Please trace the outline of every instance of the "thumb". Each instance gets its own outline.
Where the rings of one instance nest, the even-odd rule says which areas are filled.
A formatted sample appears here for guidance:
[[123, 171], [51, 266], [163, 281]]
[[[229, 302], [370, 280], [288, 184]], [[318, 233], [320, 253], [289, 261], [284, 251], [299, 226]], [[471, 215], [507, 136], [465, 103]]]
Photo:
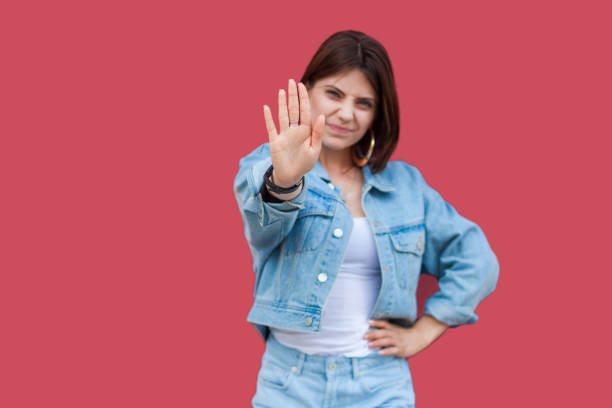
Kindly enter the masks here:
[[321, 144], [322, 134], [325, 123], [325, 114], [320, 114], [315, 121], [314, 125], [312, 129], [311, 142], [312, 147], [318, 150], [321, 148]]

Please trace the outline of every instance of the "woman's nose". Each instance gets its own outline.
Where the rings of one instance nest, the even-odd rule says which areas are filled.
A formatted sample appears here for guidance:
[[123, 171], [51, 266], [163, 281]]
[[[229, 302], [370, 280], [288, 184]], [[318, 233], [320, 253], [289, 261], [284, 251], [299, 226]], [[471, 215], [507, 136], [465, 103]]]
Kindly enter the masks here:
[[343, 104], [342, 103], [339, 109], [338, 114], [338, 115], [340, 119], [346, 122], [352, 120], [353, 114], [353, 110], [351, 105], [347, 103]]

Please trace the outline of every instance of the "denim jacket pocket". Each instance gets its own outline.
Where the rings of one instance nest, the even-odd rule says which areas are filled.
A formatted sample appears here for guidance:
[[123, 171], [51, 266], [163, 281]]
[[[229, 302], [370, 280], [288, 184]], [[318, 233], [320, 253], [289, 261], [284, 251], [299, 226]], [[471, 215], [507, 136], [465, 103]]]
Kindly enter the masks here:
[[405, 288], [408, 282], [412, 277], [414, 280], [418, 279], [422, 262], [422, 258], [425, 248], [425, 233], [424, 224], [419, 224], [394, 231], [389, 233], [395, 252], [396, 263], [395, 268], [398, 281], [400, 287]]
[[303, 208], [298, 213], [295, 223], [286, 238], [284, 244], [284, 253], [288, 255], [317, 250], [324, 239], [331, 224], [332, 219], [335, 213], [335, 201], [313, 194], [309, 194]]

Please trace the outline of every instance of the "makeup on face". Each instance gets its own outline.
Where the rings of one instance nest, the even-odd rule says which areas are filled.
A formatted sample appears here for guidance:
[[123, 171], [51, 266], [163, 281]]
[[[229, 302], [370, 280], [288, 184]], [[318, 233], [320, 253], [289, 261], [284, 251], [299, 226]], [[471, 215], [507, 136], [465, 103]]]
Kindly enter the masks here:
[[349, 133], [353, 130], [349, 129], [332, 124], [328, 124], [330, 123], [327, 124], [330, 129], [338, 133], [344, 134]]
[[[367, 96], [361, 97], [354, 97], [355, 100], [358, 106], [366, 109], [367, 110], [374, 108], [375, 98]], [[330, 95], [334, 99], [340, 99], [345, 97], [345, 93], [337, 87], [333, 85], [324, 85], [326, 94]]]
[[371, 125], [376, 111], [376, 93], [364, 74], [358, 70], [347, 71], [317, 80], [309, 90], [311, 106], [311, 114], [313, 118], [321, 114], [325, 115], [325, 133], [330, 137], [329, 142], [333, 144], [350, 145], [358, 141]]

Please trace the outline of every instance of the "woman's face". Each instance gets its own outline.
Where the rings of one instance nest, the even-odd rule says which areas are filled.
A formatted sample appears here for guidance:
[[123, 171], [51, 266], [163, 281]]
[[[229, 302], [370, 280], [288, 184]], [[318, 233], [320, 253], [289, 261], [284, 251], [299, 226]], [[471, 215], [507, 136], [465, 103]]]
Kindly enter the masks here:
[[376, 94], [369, 82], [360, 70], [351, 70], [320, 79], [309, 90], [309, 96], [311, 104], [311, 115], [313, 122], [321, 113], [325, 115], [325, 126], [323, 131], [322, 140], [323, 147], [332, 150], [343, 150], [348, 148], [359, 141], [369, 129], [374, 119], [376, 110]]

